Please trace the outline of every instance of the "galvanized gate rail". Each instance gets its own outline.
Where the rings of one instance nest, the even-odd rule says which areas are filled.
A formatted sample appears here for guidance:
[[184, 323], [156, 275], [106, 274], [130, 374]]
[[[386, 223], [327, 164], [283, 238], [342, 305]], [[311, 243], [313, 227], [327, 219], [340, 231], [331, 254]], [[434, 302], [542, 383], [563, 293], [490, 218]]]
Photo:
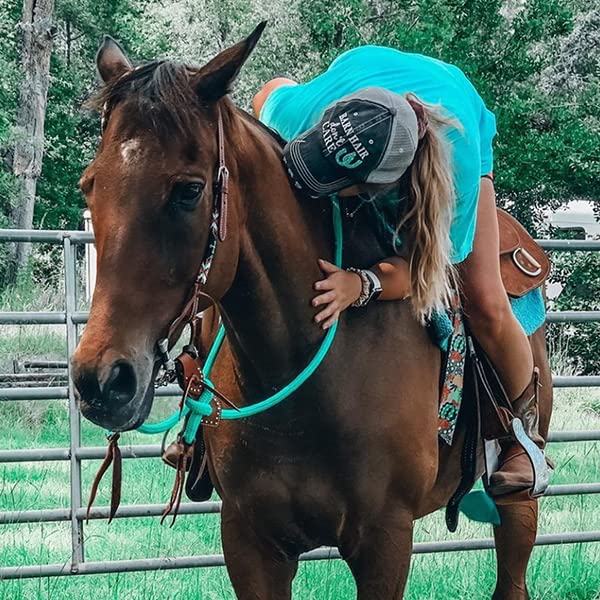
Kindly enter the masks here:
[[[70, 443], [68, 448], [52, 448], [0, 450], [0, 464], [34, 461], [70, 461], [70, 508], [0, 512], [0, 524], [36, 523], [69, 521], [71, 525], [71, 560], [66, 563], [0, 567], [0, 579], [11, 579], [188, 568], [224, 566], [223, 555], [208, 555], [90, 562], [85, 560], [83, 525], [85, 510], [82, 505], [81, 464], [83, 460], [100, 459], [104, 457], [105, 447], [81, 447], [80, 416], [76, 406], [69, 366], [69, 383], [67, 387], [40, 388], [0, 388], [0, 401], [45, 400], [68, 399], [70, 425]], [[75, 245], [93, 243], [93, 234], [77, 231], [0, 230], [0, 242], [29, 242], [62, 245], [64, 258], [65, 312], [0, 312], [0, 325], [60, 324], [66, 327], [66, 348], [68, 358], [74, 352], [78, 336], [78, 326], [87, 323], [88, 313], [77, 311], [76, 264]], [[494, 547], [494, 539], [476, 539], [415, 543], [413, 550], [414, 554], [490, 549]], [[600, 542], [600, 531], [538, 535], [535, 545], [593, 542]], [[580, 240], [540, 240], [540, 245], [549, 250], [575, 251], [579, 250], [600, 251], [600, 241]], [[563, 311], [548, 313], [548, 323], [600, 322], [600, 311]], [[599, 483], [557, 485], [549, 487], [546, 497], [600, 493]], [[120, 506], [115, 518], [159, 516], [163, 509], [161, 504]], [[550, 442], [600, 441], [600, 431], [563, 431], [551, 433]], [[554, 387], [600, 387], [600, 376], [574, 377], [553, 377]], [[124, 459], [160, 457], [160, 445], [136, 445], [121, 448]], [[220, 511], [221, 503], [212, 501], [199, 503], [182, 503], [180, 514], [212, 514]], [[341, 557], [335, 548], [321, 548], [301, 556], [301, 560], [323, 560]], [[91, 519], [104, 519], [108, 517], [108, 507], [96, 507], [91, 514]], [[158, 395], [167, 396], [178, 395], [178, 388], [172, 386], [160, 390]]]

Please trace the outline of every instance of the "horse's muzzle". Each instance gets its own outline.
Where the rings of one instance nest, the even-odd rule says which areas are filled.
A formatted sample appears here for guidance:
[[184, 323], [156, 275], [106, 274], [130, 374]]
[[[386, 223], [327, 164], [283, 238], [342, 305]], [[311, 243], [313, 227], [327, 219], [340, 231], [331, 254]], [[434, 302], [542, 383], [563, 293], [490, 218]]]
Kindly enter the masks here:
[[150, 411], [154, 393], [152, 382], [145, 369], [141, 369], [126, 359], [118, 359], [103, 369], [79, 364], [73, 360], [73, 378], [79, 407], [83, 416], [95, 424], [113, 431], [123, 431], [134, 429], [143, 423]]

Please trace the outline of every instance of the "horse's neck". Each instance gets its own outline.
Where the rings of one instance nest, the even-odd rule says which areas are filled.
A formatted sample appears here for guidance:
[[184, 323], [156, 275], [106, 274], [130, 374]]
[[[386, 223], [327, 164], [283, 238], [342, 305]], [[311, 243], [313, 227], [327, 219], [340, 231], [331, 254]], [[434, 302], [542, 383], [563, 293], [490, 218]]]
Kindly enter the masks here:
[[240, 119], [238, 126], [243, 128], [243, 147], [238, 147], [236, 153], [237, 178], [244, 195], [239, 199], [242, 206], [239, 264], [233, 284], [223, 299], [229, 338], [241, 376], [241, 383], [248, 392], [262, 393], [269, 392], [287, 382], [305, 365], [320, 343], [323, 333], [313, 321], [314, 311], [309, 302], [314, 295], [313, 284], [321, 275], [317, 262], [318, 257], [330, 258], [332, 241], [330, 209], [326, 204], [308, 200], [304, 203], [298, 202], [290, 186], [276, 145], [255, 125]]

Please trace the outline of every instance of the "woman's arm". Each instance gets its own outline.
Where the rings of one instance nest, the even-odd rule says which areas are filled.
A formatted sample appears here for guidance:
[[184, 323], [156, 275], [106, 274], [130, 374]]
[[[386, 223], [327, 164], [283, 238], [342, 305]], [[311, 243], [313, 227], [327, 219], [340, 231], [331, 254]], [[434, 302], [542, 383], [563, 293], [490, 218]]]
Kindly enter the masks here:
[[408, 262], [403, 258], [398, 256], [394, 256], [385, 259], [375, 265], [370, 269], [377, 275], [380, 280], [382, 287], [382, 291], [378, 299], [381, 300], [397, 300], [407, 298], [410, 294], [410, 278]]
[[[362, 290], [362, 280], [358, 274], [344, 270], [327, 261], [320, 259], [318, 264], [326, 277], [316, 282], [313, 287], [320, 293], [312, 299], [312, 305], [325, 307], [315, 315], [315, 322], [321, 325], [323, 329], [329, 328], [339, 318], [339, 314], [357, 300]], [[403, 257], [394, 256], [385, 259], [370, 268], [380, 279], [382, 290], [378, 300], [396, 300], [403, 299], [410, 295], [410, 280], [408, 263]]]

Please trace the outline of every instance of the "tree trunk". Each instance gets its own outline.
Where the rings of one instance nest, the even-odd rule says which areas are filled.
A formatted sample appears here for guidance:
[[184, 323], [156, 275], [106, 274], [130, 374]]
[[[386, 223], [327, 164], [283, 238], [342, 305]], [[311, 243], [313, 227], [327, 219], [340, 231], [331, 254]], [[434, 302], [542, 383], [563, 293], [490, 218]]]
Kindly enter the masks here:
[[[16, 139], [12, 161], [12, 171], [20, 181], [20, 196], [13, 205], [10, 216], [11, 226], [15, 228], [28, 229], [32, 228], [37, 181], [41, 172], [44, 141], [44, 125], [49, 78], [50, 60], [54, 30], [52, 23], [54, 0], [23, 0], [22, 28], [22, 55], [21, 62], [23, 73], [16, 127]], [[10, 279], [14, 281], [19, 270], [26, 264], [30, 251], [30, 244], [14, 244], [11, 250], [11, 268]]]

